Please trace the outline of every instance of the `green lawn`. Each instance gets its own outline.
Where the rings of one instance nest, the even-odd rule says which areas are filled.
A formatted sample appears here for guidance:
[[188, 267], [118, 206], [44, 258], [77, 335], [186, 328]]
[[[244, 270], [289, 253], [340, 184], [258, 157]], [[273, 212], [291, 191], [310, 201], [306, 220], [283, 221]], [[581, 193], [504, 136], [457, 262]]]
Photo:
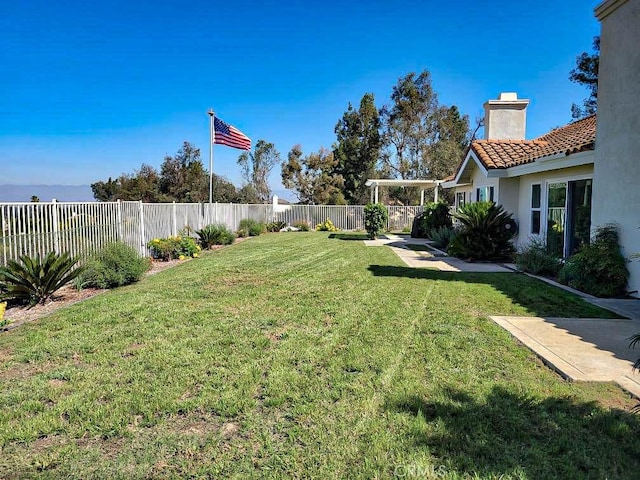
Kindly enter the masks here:
[[99, 478], [202, 477], [225, 478], [425, 478], [637, 478], [640, 474], [640, 419], [626, 412], [636, 403], [613, 384], [574, 384], [565, 382], [488, 319], [488, 315], [604, 316], [608, 313], [550, 286], [519, 274], [457, 274], [407, 268], [388, 247], [365, 247], [362, 242], [322, 233], [266, 234], [146, 278], [138, 284], [101, 295], [0, 336], [0, 478]]

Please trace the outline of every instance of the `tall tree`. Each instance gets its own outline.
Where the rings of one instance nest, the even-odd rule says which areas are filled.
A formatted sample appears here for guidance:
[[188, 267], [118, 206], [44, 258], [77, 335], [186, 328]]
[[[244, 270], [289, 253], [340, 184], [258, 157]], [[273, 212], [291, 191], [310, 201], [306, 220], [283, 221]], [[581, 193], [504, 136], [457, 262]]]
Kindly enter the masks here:
[[185, 141], [174, 157], [166, 155], [161, 166], [160, 177], [160, 190], [165, 197], [170, 201], [183, 202], [204, 202], [208, 201], [209, 194], [208, 182], [209, 184], [208, 174], [203, 166], [200, 155], [200, 149], [193, 146], [189, 142]]
[[303, 153], [300, 145], [295, 145], [288, 154], [287, 162], [283, 162], [281, 168], [281, 174], [283, 185], [287, 188], [295, 191], [300, 203], [307, 204], [344, 204], [345, 200], [342, 190], [344, 186], [343, 176], [335, 174], [338, 162], [332, 151], [321, 148], [316, 154], [315, 152], [303, 157]]
[[586, 86], [591, 94], [583, 102], [582, 108], [576, 104], [572, 104], [572, 118], [579, 119], [596, 113], [597, 109], [598, 79], [600, 48], [600, 36], [595, 36], [593, 42], [593, 53], [584, 52], [576, 58], [576, 68], [572, 69], [569, 75], [569, 79], [573, 82]]
[[100, 181], [91, 184], [91, 188], [93, 192], [94, 198], [98, 201], [115, 201], [120, 199], [120, 195], [121, 187], [119, 179], [113, 180], [110, 176], [106, 182]]
[[333, 152], [336, 162], [335, 173], [343, 177], [344, 183], [343, 193], [346, 200], [352, 204], [363, 204], [367, 202], [369, 196], [365, 183], [368, 178], [372, 178], [379, 160], [382, 141], [380, 132], [381, 124], [379, 113], [375, 105], [375, 96], [371, 93], [366, 93], [361, 99], [358, 111], [349, 102], [347, 110], [335, 126], [337, 141], [333, 147]]
[[[469, 135], [469, 122], [467, 116], [461, 116], [456, 106], [448, 107], [439, 104], [436, 94], [432, 86], [430, 73], [425, 70], [418, 75], [411, 73], [399, 79], [392, 92], [390, 105], [383, 107], [381, 114], [383, 125], [383, 139], [385, 147], [382, 157], [384, 170], [401, 179], [440, 179], [452, 173], [460, 160], [468, 143]], [[414, 188], [394, 189], [389, 193], [403, 204], [410, 204], [417, 201], [418, 193]], [[432, 194], [427, 191], [427, 198]]]
[[241, 168], [242, 176], [247, 185], [251, 185], [255, 190], [258, 198], [260, 202], [265, 203], [269, 201], [271, 194], [271, 189], [268, 180], [268, 178], [274, 166], [280, 163], [280, 154], [276, 149], [274, 144], [263, 140], [258, 140], [255, 145], [253, 153], [249, 152], [245, 152], [240, 155], [237, 161]]
[[154, 203], [168, 201], [160, 191], [160, 177], [155, 168], [147, 164], [143, 164], [140, 169], [133, 174], [124, 174], [119, 177], [120, 191], [118, 198], [122, 200], [138, 200], [150, 203]]

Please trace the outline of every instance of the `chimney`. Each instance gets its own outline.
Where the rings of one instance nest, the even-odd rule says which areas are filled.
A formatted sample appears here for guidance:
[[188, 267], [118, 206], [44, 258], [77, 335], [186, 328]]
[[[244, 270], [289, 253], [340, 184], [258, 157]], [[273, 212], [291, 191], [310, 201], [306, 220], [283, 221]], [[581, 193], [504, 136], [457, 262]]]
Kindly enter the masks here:
[[518, 99], [516, 92], [502, 92], [497, 100], [489, 100], [484, 103], [485, 114], [484, 125], [485, 139], [508, 140], [521, 140], [525, 139], [526, 124], [526, 109], [529, 103], [529, 99]]

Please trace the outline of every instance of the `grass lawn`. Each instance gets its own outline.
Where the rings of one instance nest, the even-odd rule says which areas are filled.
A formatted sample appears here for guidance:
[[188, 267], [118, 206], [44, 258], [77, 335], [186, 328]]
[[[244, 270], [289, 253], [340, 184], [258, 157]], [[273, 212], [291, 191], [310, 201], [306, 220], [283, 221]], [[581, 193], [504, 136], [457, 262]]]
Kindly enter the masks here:
[[227, 478], [473, 478], [637, 478], [640, 474], [640, 419], [626, 412], [636, 403], [613, 384], [567, 384], [488, 319], [488, 315], [608, 316], [606, 312], [541, 282], [519, 274], [462, 274], [409, 269], [386, 247], [366, 247], [359, 241], [346, 241], [321, 233], [288, 233], [261, 236], [149, 277], [140, 283], [101, 295], [0, 336], [0, 478], [101, 478], [200, 477]]

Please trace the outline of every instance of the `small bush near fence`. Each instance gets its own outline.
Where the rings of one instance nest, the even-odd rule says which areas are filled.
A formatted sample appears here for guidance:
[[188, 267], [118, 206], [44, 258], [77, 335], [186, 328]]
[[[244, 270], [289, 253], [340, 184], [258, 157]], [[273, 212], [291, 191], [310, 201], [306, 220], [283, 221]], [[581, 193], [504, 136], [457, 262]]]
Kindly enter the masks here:
[[178, 235], [164, 238], [157, 238], [150, 241], [147, 245], [153, 258], [158, 260], [167, 261], [173, 259], [182, 259], [196, 257], [201, 248], [192, 237]]
[[521, 248], [519, 252], [515, 255], [515, 261], [516, 265], [520, 270], [537, 275], [546, 275], [554, 277], [557, 275], [562, 265], [561, 259], [549, 252], [544, 241], [538, 239], [532, 238], [527, 245]]
[[325, 221], [320, 223], [316, 225], [316, 231], [327, 231], [332, 232], [339, 231], [339, 227], [338, 229], [328, 217]]
[[460, 208], [454, 216], [461, 224], [449, 247], [449, 254], [461, 258], [473, 260], [492, 260], [510, 258], [514, 251], [511, 241], [516, 232], [516, 226], [511, 214], [504, 211], [503, 207], [492, 202], [477, 202], [467, 204]]
[[287, 226], [286, 222], [282, 221], [274, 221], [266, 224], [266, 230], [269, 232], [279, 232], [283, 229], [287, 227]]
[[240, 237], [254, 236], [258, 236], [266, 232], [266, 228], [265, 224], [250, 218], [244, 218], [239, 223], [239, 228], [236, 234]]
[[90, 256], [85, 265], [86, 269], [78, 277], [75, 282], [78, 288], [113, 288], [129, 284], [138, 281], [150, 267], [149, 259], [141, 256], [131, 247], [119, 241], [109, 244]]
[[207, 249], [215, 245], [230, 245], [235, 241], [236, 235], [223, 224], [210, 224], [200, 230], [196, 231], [201, 245], [203, 249]]
[[577, 254], [568, 259], [558, 276], [560, 282], [587, 293], [601, 297], [612, 297], [625, 295], [626, 291], [629, 272], [626, 266], [627, 262], [620, 250], [618, 233], [616, 225], [607, 225], [596, 229], [595, 240], [590, 244], [584, 245]]
[[309, 231], [312, 229], [311, 228], [308, 222], [301, 220], [299, 220], [292, 223], [292, 227], [296, 228], [301, 231]]
[[56, 292], [83, 272], [83, 267], [77, 266], [78, 258], [70, 256], [68, 252], [58, 255], [53, 251], [42, 257], [37, 254], [34, 258], [26, 255], [21, 256], [19, 261], [10, 260], [6, 267], [0, 267], [0, 281], [1, 287], [0, 301], [6, 301], [33, 306], [39, 303], [44, 304]]
[[370, 238], [375, 239], [377, 235], [383, 232], [388, 222], [388, 212], [385, 206], [380, 203], [375, 204], [369, 204], [364, 207], [364, 226]]

